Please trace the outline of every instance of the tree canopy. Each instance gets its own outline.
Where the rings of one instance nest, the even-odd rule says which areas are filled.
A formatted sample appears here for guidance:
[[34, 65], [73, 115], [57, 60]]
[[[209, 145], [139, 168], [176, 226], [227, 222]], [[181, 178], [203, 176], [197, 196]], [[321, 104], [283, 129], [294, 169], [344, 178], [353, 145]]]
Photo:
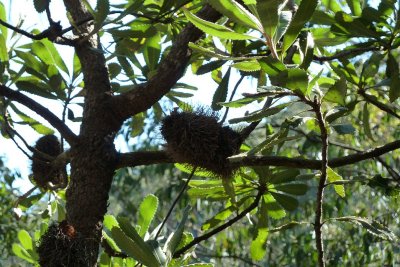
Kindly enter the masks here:
[[[17, 224], [18, 232], [1, 227], [3, 249], [30, 264], [45, 266], [207, 266], [227, 264], [234, 266], [318, 266], [335, 265], [364, 266], [370, 264], [389, 266], [400, 264], [399, 242], [400, 142], [399, 114], [400, 80], [400, 7], [398, 1], [258, 0], [139, 0], [111, 1], [63, 0], [67, 14], [59, 14], [51, 0], [33, 0], [35, 10], [47, 18], [48, 28], [35, 29], [27, 20], [15, 25], [10, 22], [4, 4], [0, 2], [0, 128], [2, 136], [13, 141], [32, 163], [31, 181], [35, 187], [17, 200], [8, 196], [15, 191], [10, 170], [0, 168], [2, 189], [0, 193], [1, 209], [10, 211], [4, 217], [4, 223]], [[184, 75], [201, 75], [212, 78], [212, 93], [197, 85], [180, 81]], [[20, 125], [31, 127], [40, 137], [35, 145], [27, 143]], [[209, 106], [195, 106], [190, 97], [209, 94]], [[130, 152], [118, 152], [114, 143], [117, 138], [129, 144]], [[73, 47], [73, 58], [66, 60], [64, 50]], [[249, 110], [245, 114], [235, 117], [234, 109]], [[63, 15], [69, 20], [67, 26], [57, 20]], [[79, 133], [71, 129], [72, 122], [80, 125]], [[48, 101], [60, 107], [61, 112], [55, 112]], [[19, 224], [11, 211], [22, 220]]]

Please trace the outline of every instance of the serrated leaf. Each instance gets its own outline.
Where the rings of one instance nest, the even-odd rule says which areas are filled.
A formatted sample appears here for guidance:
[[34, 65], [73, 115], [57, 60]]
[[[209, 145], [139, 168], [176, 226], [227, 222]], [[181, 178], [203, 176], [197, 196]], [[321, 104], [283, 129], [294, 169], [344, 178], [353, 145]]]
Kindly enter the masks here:
[[217, 104], [220, 102], [224, 102], [226, 100], [228, 91], [231, 68], [229, 68], [227, 72], [225, 74], [218, 86], [214, 94], [211, 106], [212, 109], [216, 111], [221, 109], [223, 107], [222, 106]]
[[250, 60], [248, 61], [243, 61], [232, 64], [231, 67], [232, 67], [245, 72], [251, 72], [258, 71], [262, 68], [261, 67], [257, 60]]
[[286, 212], [285, 211], [276, 201], [271, 194], [268, 193], [263, 196], [263, 200], [266, 204], [267, 210], [268, 217], [269, 216], [274, 219], [280, 219], [286, 216]]
[[[344, 178], [335, 172], [329, 167], [327, 169], [327, 178], [328, 182], [333, 182], [341, 180]], [[344, 185], [334, 185], [334, 189], [338, 195], [344, 198], [345, 196], [345, 194]]]
[[143, 264], [150, 267], [158, 267], [161, 265], [153, 254], [151, 249], [137, 233], [136, 231], [131, 233], [135, 233], [134, 239], [129, 238], [124, 232], [121, 228], [113, 227], [111, 231], [113, 238], [119, 247], [126, 253], [131, 257]]
[[139, 213], [138, 224], [140, 227], [139, 236], [144, 237], [147, 232], [157, 210], [158, 206], [158, 199], [155, 195], [149, 194], [151, 195], [146, 196], [140, 205], [139, 209]]
[[275, 43], [278, 43], [284, 35], [285, 34], [292, 19], [292, 12], [290, 11], [281, 11], [279, 15], [279, 19], [276, 33], [273, 38]]
[[236, 202], [236, 197], [235, 188], [232, 179], [227, 179], [223, 178], [222, 180], [222, 184], [224, 188], [226, 194], [229, 196], [231, 203], [235, 204]]
[[[102, 238], [104, 238], [108, 244], [113, 250], [117, 252], [121, 252], [121, 250], [117, 245], [113, 239], [104, 231], [102, 231]], [[115, 226], [118, 227], [118, 226], [119, 225]]]
[[153, 254], [157, 259], [157, 260], [160, 264], [160, 266], [165, 266], [167, 259], [166, 255], [162, 250], [157, 240], [149, 240], [145, 242], [150, 248], [151, 249]]
[[260, 260], [265, 256], [266, 250], [266, 243], [269, 232], [268, 227], [268, 217], [266, 216], [268, 209], [267, 205], [263, 200], [257, 214], [258, 219], [257, 228], [257, 237], [253, 240], [252, 240], [250, 249], [251, 257], [252, 259], [256, 260]]
[[308, 22], [311, 18], [318, 4], [318, 0], [302, 0], [295, 15], [288, 28], [285, 34], [285, 36], [283, 42], [283, 52], [287, 50], [293, 43], [297, 37], [306, 22]]
[[257, 18], [242, 6], [233, 0], [209, 0], [208, 3], [216, 10], [230, 19], [238, 23], [250, 28], [261, 31], [262, 27], [259, 22]]
[[6, 62], [9, 61], [8, 51], [6, 43], [6, 40], [3, 34], [0, 34], [0, 63]]
[[227, 62], [224, 60], [216, 60], [207, 63], [199, 67], [196, 72], [197, 75], [201, 75], [212, 71], [219, 68], [225, 64]]
[[103, 252], [102, 254], [101, 252], [99, 266], [102, 267], [109, 267], [111, 263], [111, 259], [109, 255], [107, 253]]
[[68, 73], [68, 69], [65, 63], [56, 48], [54, 44], [50, 41], [46, 39], [40, 41], [32, 43], [32, 50], [36, 56], [37, 56], [44, 62], [49, 65], [55, 65], [63, 71], [63, 72]]
[[259, 100], [261, 100], [265, 97], [253, 98], [255, 97], [244, 98], [236, 100], [229, 102], [220, 102], [219, 104], [226, 107], [235, 108], [239, 108], [247, 105], [253, 102]]
[[95, 17], [95, 21], [97, 25], [101, 26], [106, 19], [109, 13], [110, 9], [110, 7], [109, 0], [97, 0], [96, 10]]
[[281, 205], [285, 210], [289, 211], [293, 211], [297, 208], [299, 203], [298, 203], [297, 199], [287, 195], [275, 192], [270, 192], [271, 194], [280, 206]]
[[247, 35], [235, 32], [232, 30], [224, 26], [206, 21], [194, 15], [188, 11], [184, 9], [183, 8], [184, 13], [188, 20], [192, 23], [198, 28], [204, 32], [213, 36], [214, 36], [225, 39], [237, 40], [241, 40], [254, 39], [254, 37]]

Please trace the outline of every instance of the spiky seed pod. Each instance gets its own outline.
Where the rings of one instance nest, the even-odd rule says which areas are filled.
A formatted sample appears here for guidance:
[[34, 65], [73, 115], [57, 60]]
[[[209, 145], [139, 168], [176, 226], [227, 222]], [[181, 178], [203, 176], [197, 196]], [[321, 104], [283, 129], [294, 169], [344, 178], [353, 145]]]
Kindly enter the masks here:
[[[51, 160], [43, 156], [41, 153], [43, 153], [54, 158], [58, 156], [61, 152], [61, 148], [60, 143], [57, 137], [53, 135], [46, 135], [38, 139], [34, 148], [38, 150], [33, 152], [32, 158], [32, 163], [31, 167], [32, 169], [33, 179], [37, 186], [45, 190], [49, 189], [49, 182], [55, 185], [65, 182], [67, 178], [65, 168], [55, 169], [51, 164]], [[40, 154], [37, 151], [41, 152]]]
[[47, 266], [51, 267], [56, 266], [89, 266], [87, 260], [89, 256], [81, 253], [88, 250], [84, 248], [89, 245], [87, 242], [92, 242], [87, 239], [81, 238], [72, 225], [71, 225], [66, 221], [64, 221], [59, 224], [54, 223], [50, 225], [44, 235], [41, 237], [37, 251], [39, 255], [39, 262], [40, 266]]
[[228, 177], [232, 175], [233, 170], [230, 166], [229, 162], [226, 158], [238, 152], [242, 141], [240, 135], [228, 126], [222, 127], [216, 114], [212, 112], [207, 112], [203, 108], [193, 112], [181, 111], [183, 112], [174, 111], [162, 120], [161, 132], [167, 143], [166, 148], [167, 153], [176, 161], [186, 163], [203, 168], [210, 171], [219, 176]]

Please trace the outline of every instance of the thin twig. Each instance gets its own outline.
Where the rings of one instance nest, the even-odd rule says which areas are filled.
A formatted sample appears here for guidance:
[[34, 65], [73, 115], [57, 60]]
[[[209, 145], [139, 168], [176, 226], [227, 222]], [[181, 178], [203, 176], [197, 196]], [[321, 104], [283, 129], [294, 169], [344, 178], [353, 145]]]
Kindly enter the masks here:
[[205, 254], [197, 252], [196, 254], [203, 257], [213, 258], [220, 259], [232, 259], [241, 261], [249, 265], [259, 267], [263, 267], [260, 265], [255, 263], [248, 259], [244, 258], [240, 256], [234, 255], [217, 255]]
[[197, 168], [198, 167], [194, 167], [192, 171], [187, 180], [183, 186], [181, 190], [175, 199], [167, 213], [167, 214], [157, 232], [154, 239], [156, 240], [160, 234], [164, 226], [171, 214], [178, 201], [182, 196], [186, 189]]
[[265, 186], [260, 186], [258, 193], [254, 200], [252, 204], [245, 209], [235, 217], [223, 224], [209, 232], [203, 235], [199, 236], [195, 238], [189, 243], [180, 249], [176, 251], [173, 255], [173, 258], [177, 258], [179, 257], [186, 251], [197, 244], [224, 230], [232, 225], [244, 217], [250, 212], [258, 206], [260, 200], [266, 189]]

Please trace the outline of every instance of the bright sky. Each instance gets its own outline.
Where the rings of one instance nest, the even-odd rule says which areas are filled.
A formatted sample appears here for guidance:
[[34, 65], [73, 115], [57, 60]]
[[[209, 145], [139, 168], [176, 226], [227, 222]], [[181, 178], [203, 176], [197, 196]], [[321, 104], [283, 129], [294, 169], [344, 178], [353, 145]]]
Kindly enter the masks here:
[[[25, 18], [25, 22], [22, 28], [28, 30], [35, 28], [42, 30], [47, 28], [48, 24], [45, 14], [38, 14], [34, 9], [32, 0], [10, 0], [8, 1], [2, 1], [6, 6], [7, 11], [12, 24], [16, 25], [20, 17]], [[27, 177], [30, 173], [30, 164], [28, 159], [15, 145], [11, 140], [0, 137], [0, 155], [6, 155], [6, 164], [9, 168], [18, 170], [22, 175], [22, 179], [17, 182], [17, 186], [21, 187], [21, 191], [26, 191], [32, 186]], [[199, 76], [191, 74], [190, 67], [187, 73], [180, 81], [196, 86], [200, 89], [190, 101], [194, 104], [207, 105], [211, 105], [211, 100], [217, 85], [211, 78], [209, 74]], [[34, 145], [40, 135], [28, 126], [17, 126], [16, 129], [25, 139], [30, 145]], [[62, 1], [51, 1], [51, 10], [57, 10], [57, 16], [53, 15], [55, 20], [60, 20], [63, 27], [69, 26], [68, 21], [64, 15], [65, 11]], [[34, 98], [39, 102], [47, 107], [61, 118], [62, 108], [60, 104], [50, 100], [45, 100], [41, 98]], [[242, 92], [256, 92], [256, 85], [246, 78], [239, 88], [236, 98], [239, 98]], [[68, 66], [71, 66], [73, 52], [72, 48], [64, 46], [57, 46], [64, 60]], [[50, 125], [38, 116], [27, 109], [19, 105], [18, 107], [25, 113], [33, 117], [48, 126]], [[229, 118], [242, 116], [245, 110], [230, 110]], [[115, 142], [119, 151], [127, 151], [126, 145], [121, 139]], [[79, 123], [73, 123], [69, 122], [68, 125], [75, 133], [79, 133]], [[231, 91], [240, 76], [235, 73], [231, 79], [230, 84]]]

